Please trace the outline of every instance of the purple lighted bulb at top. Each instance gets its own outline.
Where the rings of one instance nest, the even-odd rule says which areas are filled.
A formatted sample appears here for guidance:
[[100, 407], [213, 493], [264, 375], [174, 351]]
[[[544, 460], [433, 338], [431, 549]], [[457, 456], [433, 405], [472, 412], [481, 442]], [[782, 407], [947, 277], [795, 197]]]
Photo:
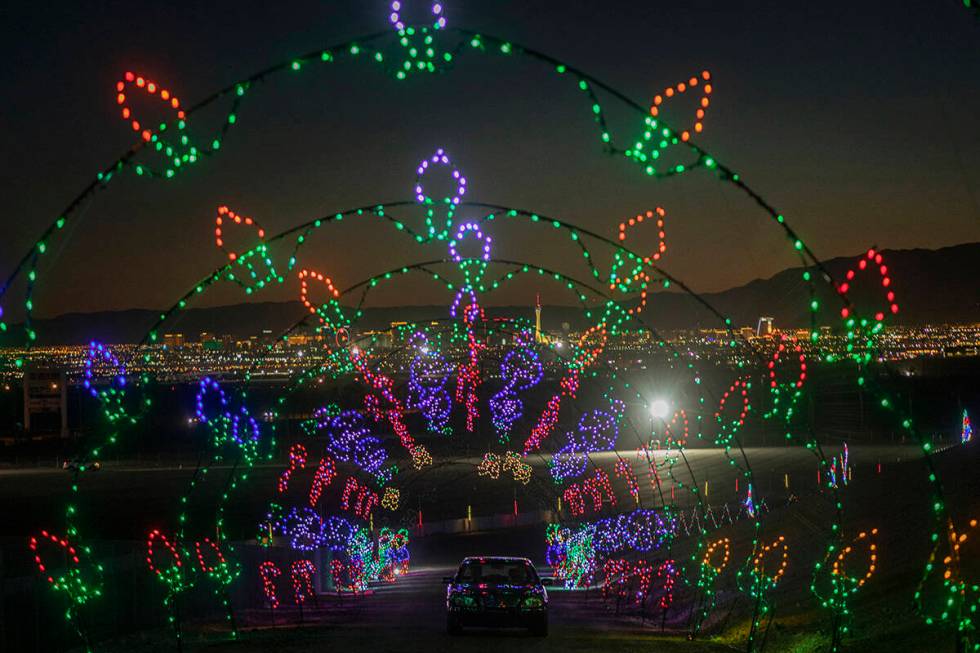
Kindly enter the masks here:
[[[406, 24], [401, 19], [400, 13], [402, 8], [402, 2], [399, 0], [394, 0], [391, 4], [391, 13], [389, 17], [390, 21], [395, 28], [399, 31], [406, 29]], [[437, 2], [431, 6], [432, 14], [437, 17], [434, 25], [435, 29], [442, 29], [446, 27], [447, 22], [443, 12], [444, 8], [441, 3]]]
[[419, 203], [426, 203], [427, 199], [431, 200], [425, 193], [421, 178], [428, 172], [430, 165], [438, 164], [452, 167], [451, 174], [456, 184], [456, 193], [454, 196], [445, 198], [450, 202], [453, 207], [458, 206], [462, 198], [466, 191], [466, 178], [462, 176], [461, 172], [452, 165], [451, 161], [443, 149], [439, 148], [436, 152], [430, 159], [425, 159], [421, 161], [417, 169], [417, 179], [415, 187], [416, 198]]
[[492, 241], [492, 239], [489, 235], [485, 237], [477, 223], [470, 222], [461, 224], [457, 232], [455, 240], [449, 243], [449, 252], [455, 262], [460, 263], [463, 258], [456, 249], [456, 243], [463, 240], [471, 232], [475, 232], [475, 238], [483, 242], [483, 254], [481, 258], [485, 261], [489, 261]]

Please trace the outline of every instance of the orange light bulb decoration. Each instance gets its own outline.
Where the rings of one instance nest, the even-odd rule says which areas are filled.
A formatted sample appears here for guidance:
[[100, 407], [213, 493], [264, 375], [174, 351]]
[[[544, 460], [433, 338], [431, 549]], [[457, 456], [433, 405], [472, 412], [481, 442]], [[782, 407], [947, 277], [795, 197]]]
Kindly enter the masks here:
[[[215, 245], [227, 255], [230, 262], [245, 268], [248, 275], [248, 279], [241, 278], [232, 271], [227, 274], [228, 279], [239, 284], [250, 294], [256, 288], [260, 289], [273, 281], [284, 282], [283, 278], [278, 275], [268, 252], [268, 247], [265, 241], [265, 231], [258, 222], [251, 217], [237, 214], [226, 205], [218, 207], [215, 222]], [[228, 247], [226, 241], [227, 234], [230, 226], [252, 227], [258, 239], [258, 244], [244, 252], [238, 252]], [[254, 259], [259, 259], [264, 263], [266, 270], [264, 276], [257, 271]]]
[[[784, 536], [780, 535], [771, 543], [762, 547], [752, 560], [752, 572], [758, 583], [774, 588], [785, 573], [788, 566], [788, 547]], [[766, 565], [767, 559], [778, 552], [782, 552], [776, 568], [767, 572]]]
[[[726, 537], [713, 542], [708, 546], [702, 559], [702, 566], [712, 571], [714, 575], [721, 574], [727, 566], [730, 560], [731, 552], [731, 546], [730, 539]], [[719, 563], [715, 564], [716, 554], [720, 550], [722, 559]]]
[[[875, 528], [868, 532], [860, 532], [852, 543], [842, 549], [833, 563], [832, 568], [832, 574], [839, 577], [843, 580], [853, 581], [855, 589], [864, 585], [872, 576], [875, 572], [877, 567], [877, 545], [874, 539], [879, 529]], [[859, 576], [850, 576], [845, 569], [845, 561], [859, 544], [863, 543], [868, 552], [868, 566], [863, 575]]]
[[[659, 242], [657, 249], [649, 256], [643, 258], [643, 262], [648, 265], [660, 260], [667, 250], [665, 227], [666, 211], [661, 207], [657, 207], [653, 210], [649, 210], [626, 221], [620, 223], [618, 238], [620, 242], [625, 242], [628, 230], [646, 220], [656, 220]], [[651, 281], [649, 274], [639, 266], [634, 268], [629, 281], [617, 283], [616, 271], [622, 264], [622, 254], [617, 251], [610, 280], [610, 290], [614, 290], [618, 287], [625, 292], [632, 283], [640, 282], [640, 304], [636, 307], [628, 309], [630, 315], [642, 312], [647, 302], [647, 286]]]
[[[683, 94], [700, 86], [702, 91], [702, 95], [695, 113], [695, 119], [691, 129], [696, 133], [701, 133], [703, 129], [703, 121], [710, 103], [709, 97], [712, 93], [711, 76], [709, 71], [705, 70], [698, 76], [693, 76], [685, 82], [681, 82], [674, 86], [667, 87], [662, 94], [654, 97], [650, 112], [651, 116], [658, 117], [662, 106], [666, 101]], [[689, 141], [691, 137], [691, 130], [685, 130], [680, 133], [681, 140], [685, 142]]]

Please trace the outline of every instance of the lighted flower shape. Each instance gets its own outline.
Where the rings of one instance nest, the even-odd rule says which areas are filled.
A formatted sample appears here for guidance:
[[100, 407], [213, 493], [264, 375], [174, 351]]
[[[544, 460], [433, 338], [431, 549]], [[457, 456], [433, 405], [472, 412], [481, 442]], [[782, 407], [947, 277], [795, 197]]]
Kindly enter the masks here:
[[769, 418], [778, 416], [787, 422], [792, 418], [795, 407], [801, 396], [807, 377], [807, 366], [806, 357], [801, 344], [794, 338], [782, 336], [779, 341], [767, 365], [767, 373], [771, 407], [763, 416]]
[[[858, 260], [857, 267], [846, 271], [845, 280], [838, 287], [838, 293], [849, 303], [840, 311], [847, 333], [847, 354], [861, 365], [871, 361], [874, 355], [876, 339], [885, 326], [885, 319], [889, 316], [898, 314], [899, 308], [888, 268], [881, 253], [872, 248], [863, 257]], [[856, 311], [848, 295], [853, 291], [859, 273], [875, 278], [875, 272], [885, 301], [872, 315]]]
[[453, 369], [451, 365], [434, 346], [430, 346], [423, 332], [417, 332], [412, 340], [416, 353], [410, 365], [409, 390], [407, 407], [419, 409], [426, 420], [429, 430], [433, 432], [448, 432], [447, 426], [452, 407], [452, 400], [446, 387]]
[[928, 560], [925, 572], [916, 589], [914, 596], [914, 605], [927, 624], [943, 623], [954, 624], [961, 636], [974, 635], [977, 627], [977, 614], [980, 610], [980, 586], [975, 579], [966, 577], [962, 563], [963, 558], [971, 559], [964, 555], [964, 547], [970, 546], [970, 537], [977, 528], [979, 520], [972, 518], [964, 527], [958, 527], [950, 518], [945, 525], [945, 534], [935, 537], [935, 543]]
[[[74, 615], [75, 609], [102, 595], [103, 579], [101, 566], [86, 559], [90, 552], [87, 547], [79, 547], [66, 538], [61, 537], [42, 529], [37, 535], [32, 535], [28, 542], [29, 548], [39, 572], [43, 575], [54, 591], [65, 592], [71, 602], [70, 615]], [[61, 568], [66, 564], [68, 568]], [[51, 552], [55, 554], [52, 559]]]
[[[105, 416], [111, 424], [131, 417], [125, 404], [127, 384], [125, 367], [106, 345], [93, 341], [89, 345], [86, 357], [83, 385], [90, 395], [101, 402]], [[109, 383], [105, 385], [98, 384], [99, 379], [106, 376], [110, 377]]]
[[[237, 214], [227, 206], [219, 206], [215, 222], [215, 245], [227, 255], [229, 262], [229, 269], [226, 275], [227, 279], [242, 286], [248, 294], [263, 288], [273, 281], [283, 283], [285, 279], [276, 272], [265, 238], [265, 231], [253, 218]], [[236, 251], [227, 246], [228, 231], [231, 226], [238, 228], [252, 228], [258, 241], [254, 246], [243, 252]]]
[[503, 444], [509, 441], [510, 430], [523, 414], [524, 410], [523, 402], [518, 395], [529, 390], [539, 383], [543, 377], [543, 367], [537, 354], [526, 343], [508, 352], [501, 363], [500, 374], [504, 381], [503, 387], [489, 399], [488, 404], [491, 415], [491, 421], [498, 433], [498, 437]]
[[[663, 92], [654, 97], [650, 108], [649, 115], [645, 117], [642, 133], [625, 153], [626, 156], [644, 167], [648, 175], [684, 173], [691, 166], [673, 165], [662, 167], [658, 170], [659, 160], [665, 150], [680, 143], [687, 143], [692, 138], [692, 134], [700, 134], [703, 130], [703, 121], [710, 103], [710, 96], [713, 90], [710, 72], [705, 70], [699, 75], [692, 76], [687, 80], [666, 88]], [[676, 131], [662, 121], [662, 113], [667, 103], [683, 95], [689, 91], [693, 93], [700, 88], [701, 95], [694, 113], [694, 119], [690, 127]]]
[[411, 0], [393, 0], [390, 6], [391, 10], [389, 21], [398, 33], [399, 43], [406, 55], [394, 71], [397, 79], [404, 80], [411, 72], [436, 72], [442, 64], [451, 62], [454, 56], [448, 52], [440, 53], [436, 47], [436, 35], [447, 26], [447, 21], [443, 4], [439, 1], [430, 4], [426, 1], [422, 6], [428, 6], [431, 23], [418, 25], [410, 25], [405, 16], [406, 5], [412, 4]]
[[381, 502], [382, 507], [390, 511], [395, 511], [398, 509], [400, 498], [400, 493], [398, 489], [390, 487], [386, 487]]
[[[627, 310], [628, 315], [639, 314], [646, 307], [649, 286], [652, 282], [649, 266], [660, 260], [667, 250], [665, 227], [666, 212], [661, 206], [653, 210], [649, 210], [619, 224], [619, 241], [625, 243], [629, 230], [645, 221], [655, 222], [659, 240], [657, 248], [648, 256], [640, 258], [620, 248], [615, 251], [608, 282], [609, 290], [617, 290], [622, 293], [630, 293], [639, 292], [639, 304]], [[598, 269], [593, 269], [594, 275], [598, 277]]]
[[750, 383], [744, 379], [740, 378], [735, 380], [723, 394], [714, 416], [718, 427], [715, 443], [720, 446], [728, 447], [739, 431], [743, 427], [748, 413], [751, 409], [749, 397]]
[[499, 455], [491, 452], [487, 452], [477, 467], [477, 474], [482, 477], [488, 477], [495, 480], [499, 478], [501, 467], [501, 461]]
[[[134, 72], [127, 71], [116, 85], [116, 101], [119, 106], [122, 119], [128, 122], [133, 131], [139, 134], [141, 139], [166, 159], [167, 165], [162, 174], [167, 177], [173, 177], [182, 166], [196, 162], [200, 155], [196, 147], [190, 145], [186, 132], [186, 115], [177, 96], [156, 82]], [[148, 119], [141, 120], [134, 112], [128, 93], [132, 93], [134, 88], [152, 98], [158, 98], [165, 110], [169, 112], [170, 118], [154, 127]], [[146, 170], [141, 166], [136, 166], [137, 173], [143, 174]], [[169, 125], [173, 125], [171, 133], [167, 133]]]
[[[452, 230], [454, 216], [467, 191], [467, 179], [458, 168], [454, 166], [445, 151], [440, 148], [430, 157], [421, 161], [417, 169], [417, 176], [414, 189], [416, 201], [425, 208], [426, 214], [425, 222], [428, 239], [447, 240]], [[455, 189], [452, 195], [437, 199], [427, 195], [424, 184], [424, 178], [437, 167], [443, 167], [449, 169], [450, 181]]]

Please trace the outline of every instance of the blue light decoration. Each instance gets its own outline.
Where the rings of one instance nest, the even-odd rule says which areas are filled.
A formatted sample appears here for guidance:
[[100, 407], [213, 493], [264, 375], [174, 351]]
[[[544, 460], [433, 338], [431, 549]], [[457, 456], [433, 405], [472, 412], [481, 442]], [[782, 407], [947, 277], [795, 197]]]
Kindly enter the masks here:
[[451, 433], [448, 423], [452, 408], [452, 400], [446, 387], [452, 372], [452, 366], [438, 350], [430, 345], [424, 332], [415, 332], [409, 342], [417, 349], [410, 366], [407, 406], [419, 410], [424, 417], [430, 431], [447, 435]]
[[[508, 352], [501, 364], [500, 369], [501, 376], [504, 380], [504, 386], [488, 400], [492, 423], [497, 432], [501, 445], [509, 442], [509, 434], [513, 426], [523, 415], [524, 405], [518, 394], [527, 391], [539, 383], [543, 377], [543, 368], [537, 353], [526, 345]], [[528, 334], [524, 333], [521, 338], [526, 341]]]
[[[106, 416], [110, 423], [114, 423], [125, 417], [127, 413], [123, 404], [126, 392], [126, 372], [125, 368], [107, 346], [93, 340], [89, 345], [86, 357], [83, 384], [84, 388], [95, 398], [101, 402]], [[107, 387], [100, 389], [94, 385], [99, 371], [102, 366], [108, 366], [111, 379]]]
[[576, 430], [568, 434], [568, 441], [554, 456], [549, 466], [553, 478], [558, 482], [578, 477], [585, 473], [588, 461], [586, 453], [614, 450], [619, 434], [619, 425], [625, 410], [625, 404], [617, 399], [612, 399], [608, 410], [594, 409], [581, 417]]
[[832, 459], [829, 469], [829, 487], [836, 489], [848, 485], [850, 473], [849, 462], [849, 454], [847, 444], [844, 443], [842, 453]]
[[371, 475], [377, 475], [389, 457], [381, 440], [371, 434], [371, 430], [361, 413], [355, 410], [347, 410], [325, 420], [318, 422], [318, 426], [327, 431], [327, 451], [340, 461], [354, 465]]
[[252, 417], [244, 403], [235, 411], [230, 410], [228, 398], [216, 380], [205, 376], [199, 383], [199, 388], [195, 398], [195, 410], [197, 422], [208, 427], [211, 433], [213, 445], [217, 448], [227, 444], [234, 444], [239, 448], [247, 460], [253, 460], [258, 457], [258, 450], [261, 439], [261, 430], [257, 421]]
[[962, 444], [966, 444], [972, 441], [973, 437], [973, 428], [967, 410], [964, 408], [962, 418], [961, 441]]

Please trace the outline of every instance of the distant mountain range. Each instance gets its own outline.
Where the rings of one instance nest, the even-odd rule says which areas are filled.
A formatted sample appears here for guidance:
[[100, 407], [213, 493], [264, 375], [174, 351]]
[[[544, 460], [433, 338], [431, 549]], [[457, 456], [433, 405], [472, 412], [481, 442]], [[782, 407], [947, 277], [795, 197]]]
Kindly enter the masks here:
[[[882, 250], [900, 311], [891, 323], [909, 325], [980, 322], [980, 242], [936, 249]], [[809, 325], [809, 296], [802, 268], [790, 268], [767, 279], [760, 279], [726, 291], [702, 294], [702, 299], [733, 321], [736, 326], [755, 325], [761, 315], [774, 317], [776, 327], [801, 327]], [[267, 330], [279, 333], [303, 318], [304, 310], [300, 302], [262, 302], [218, 307], [189, 309], [167, 324], [165, 331], [184, 333], [188, 340], [196, 340], [201, 331], [244, 338]], [[94, 339], [109, 343], [138, 343], [160, 314], [155, 310], [133, 309], [122, 311], [67, 314], [35, 322], [39, 345], [82, 344]], [[659, 329], [718, 327], [718, 320], [692, 296], [673, 290], [654, 292], [643, 315], [648, 324]], [[447, 317], [447, 306], [369, 307], [358, 325], [360, 329], [387, 328], [391, 321], [422, 321]], [[885, 305], [879, 274], [876, 270], [863, 273], [853, 282], [850, 297], [861, 310], [872, 313]], [[589, 325], [580, 308], [564, 306], [544, 306], [542, 321], [545, 330], [579, 329]], [[837, 323], [839, 307], [828, 284], [818, 281], [816, 297], [822, 307], [819, 320], [821, 324]], [[502, 306], [486, 308], [487, 317], [534, 317], [531, 306]], [[858, 256], [833, 258], [824, 262], [825, 269], [839, 281], [858, 260]], [[13, 328], [0, 339], [0, 345], [18, 345], [20, 329]]]

